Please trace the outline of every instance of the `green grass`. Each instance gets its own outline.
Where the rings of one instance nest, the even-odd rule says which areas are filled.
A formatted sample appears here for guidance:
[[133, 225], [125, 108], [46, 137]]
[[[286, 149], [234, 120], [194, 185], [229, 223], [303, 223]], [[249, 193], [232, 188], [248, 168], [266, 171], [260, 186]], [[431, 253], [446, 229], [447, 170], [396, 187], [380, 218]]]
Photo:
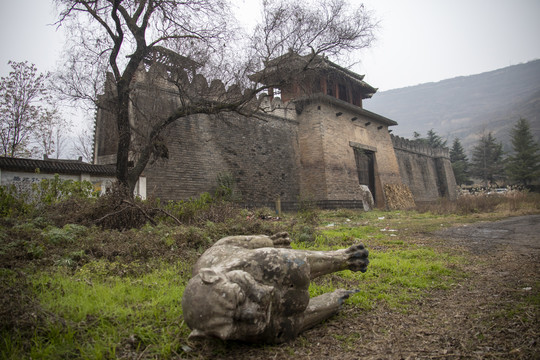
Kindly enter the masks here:
[[[460, 198], [457, 202], [442, 201], [405, 211], [316, 210], [306, 201], [304, 209], [296, 214], [286, 213], [280, 221], [266, 221], [262, 215], [274, 215], [271, 209], [246, 210], [205, 195], [191, 201], [167, 205], [165, 209], [184, 220], [181, 226], [161, 213], [153, 218], [158, 226], [144, 225], [148, 220], [137, 211], [117, 212], [115, 196], [89, 200], [78, 198], [63, 199], [51, 198], [48, 205], [28, 203], [0, 187], [0, 216], [0, 359], [51, 359], [80, 358], [85, 359], [202, 357], [195, 350], [185, 355], [189, 330], [182, 321], [181, 299], [193, 265], [199, 255], [222, 236], [244, 234], [271, 234], [288, 230], [295, 249], [332, 250], [363, 242], [370, 252], [370, 264], [366, 273], [343, 271], [316, 279], [310, 286], [310, 295], [315, 296], [340, 288], [361, 290], [347, 301], [347, 306], [359, 309], [346, 315], [360, 317], [368, 311], [390, 308], [404, 311], [413, 306], [413, 301], [453, 286], [466, 276], [463, 258], [429, 233], [453, 225], [540, 212], [540, 194], [516, 193], [500, 198], [469, 196]], [[501, 308], [494, 316], [515, 316], [522, 322], [531, 321], [540, 302], [538, 294], [524, 291], [520, 304]], [[336, 335], [346, 350], [357, 343], [358, 334]], [[227, 342], [220, 342], [208, 351], [218, 357], [234, 346]], [[137, 203], [148, 211], [160, 206], [159, 201]], [[294, 346], [308, 346], [306, 338], [300, 337]], [[98, 222], [109, 231], [94, 225], [106, 215], [107, 222]], [[294, 356], [296, 348], [288, 347], [289, 355]], [[538, 283], [528, 285], [537, 289]]]
[[347, 270], [313, 281], [310, 287], [310, 295], [315, 296], [341, 288], [361, 290], [347, 301], [359, 308], [367, 310], [383, 304], [392, 308], [406, 309], [411, 300], [417, 299], [430, 290], [437, 289], [447, 289], [457, 282], [464, 274], [455, 269], [452, 265], [459, 262], [461, 258], [439, 253], [426, 248], [410, 250], [395, 250], [387, 252], [371, 251], [370, 256], [370, 264], [366, 273], [354, 272]]
[[34, 291], [44, 311], [50, 314], [54, 314], [44, 328], [38, 329], [30, 341], [30, 348], [26, 349], [12, 339], [9, 349], [11, 359], [19, 358], [24, 351], [32, 358], [62, 358], [69, 357], [91, 359], [114, 358], [127, 351], [139, 352], [144, 351], [147, 355], [170, 356], [180, 351], [189, 330], [182, 322], [181, 298], [190, 273], [185, 263], [169, 264], [162, 264], [153, 271], [140, 276], [127, 275], [122, 277], [119, 264], [97, 261], [89, 263], [72, 273], [61, 267], [50, 273], [38, 273], [33, 279]]
[[[204, 241], [194, 242], [191, 238], [207, 238], [187, 228], [160, 225], [119, 233], [80, 229], [69, 226], [57, 229], [45, 228], [35, 240], [30, 236], [21, 237], [23, 244], [13, 243], [19, 253], [9, 247], [6, 241], [5, 254], [21, 254], [30, 259], [38, 258], [41, 264], [30, 262], [21, 270], [26, 273], [31, 292], [37, 303], [34, 309], [42, 320], [30, 332], [17, 329], [3, 332], [0, 347], [0, 357], [10, 359], [31, 358], [44, 359], [69, 358], [102, 359], [122, 357], [169, 358], [182, 355], [190, 331], [182, 321], [181, 299], [196, 256], [188, 255], [199, 247], [210, 246]], [[463, 258], [431, 248], [428, 240], [418, 241], [419, 234], [469, 220], [456, 215], [420, 214], [412, 211], [392, 212], [375, 211], [368, 213], [357, 211], [342, 210], [320, 212], [321, 223], [304, 225], [316, 229], [306, 242], [293, 237], [293, 249], [330, 250], [347, 247], [362, 241], [370, 251], [370, 264], [366, 273], [344, 271], [316, 279], [310, 286], [310, 295], [315, 296], [340, 288], [361, 290], [347, 301], [347, 304], [365, 312], [380, 306], [406, 311], [411, 302], [437, 289], [445, 289], [460, 281], [466, 275], [459, 269]], [[211, 222], [208, 228], [195, 228], [202, 234], [219, 232]], [[102, 258], [94, 257], [92, 241], [101, 246]], [[36, 249], [24, 246], [35, 243]]]
[[[355, 243], [363, 242], [370, 252], [369, 258], [370, 264], [366, 273], [344, 271], [317, 279], [310, 286], [310, 293], [312, 297], [340, 288], [361, 290], [347, 301], [362, 309], [371, 309], [379, 304], [383, 304], [392, 308], [406, 309], [411, 300], [417, 299], [427, 292], [434, 289], [447, 289], [465, 275], [457, 269], [457, 265], [464, 260], [457, 256], [439, 252], [431, 248], [418, 245], [408, 237], [419, 227], [425, 226], [426, 219], [430, 227], [437, 228], [441, 227], [441, 220], [421, 214], [409, 213], [404, 215], [393, 213], [369, 214], [368, 225], [358, 226], [353, 223], [356, 219], [348, 214], [351, 221], [343, 223], [331, 222], [332, 227], [325, 226], [314, 242], [295, 242], [292, 247], [296, 249], [326, 251], [347, 247]], [[387, 228], [400, 230], [390, 233]], [[363, 216], [364, 224], [367, 216]]]

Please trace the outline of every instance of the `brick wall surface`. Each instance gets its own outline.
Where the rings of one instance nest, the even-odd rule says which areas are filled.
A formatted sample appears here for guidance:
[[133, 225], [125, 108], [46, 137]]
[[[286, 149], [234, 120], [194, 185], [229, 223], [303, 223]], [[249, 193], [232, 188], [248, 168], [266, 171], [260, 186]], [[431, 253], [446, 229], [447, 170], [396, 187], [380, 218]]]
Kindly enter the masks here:
[[446, 197], [451, 200], [457, 199], [457, 187], [453, 171], [449, 157], [449, 150], [445, 148], [432, 148], [417, 142], [398, 137], [391, 136], [395, 152], [398, 161], [401, 175], [404, 184], [408, 185], [416, 200], [420, 202], [424, 201], [433, 201], [441, 197]]
[[436, 200], [441, 194], [439, 193], [436, 162], [434, 158], [422, 154], [412, 153], [398, 149], [394, 149], [397, 157], [401, 173], [401, 177], [404, 184], [408, 186], [413, 194], [416, 201], [427, 201]]
[[264, 121], [257, 119], [230, 115], [217, 117], [203, 116], [195, 116], [179, 121], [171, 126], [165, 134], [169, 151], [169, 159], [148, 167], [146, 171], [149, 194], [165, 199], [185, 199], [216, 188], [218, 174], [229, 173], [235, 178], [237, 187], [244, 202], [272, 202], [279, 193], [284, 201], [296, 201], [299, 196], [297, 150], [297, 123], [270, 117]]
[[311, 107], [303, 110], [302, 116], [298, 118], [299, 122], [298, 133], [299, 152], [300, 162], [300, 181], [301, 197], [304, 199], [317, 201], [326, 199], [328, 195], [327, 186], [327, 180], [325, 176], [326, 159], [323, 146], [324, 132], [324, 125], [321, 118], [317, 114], [317, 107]]
[[302, 112], [298, 117], [302, 171], [302, 182], [301, 186], [303, 193], [312, 195], [315, 200], [361, 200], [356, 162], [352, 144], [375, 152], [375, 183], [376, 192], [375, 197], [378, 201], [378, 205], [383, 206], [382, 186], [386, 183], [401, 183], [398, 165], [394, 155], [392, 142], [388, 133], [388, 127], [379, 123], [363, 114], [359, 114], [351, 110], [344, 109], [336, 99], [326, 102], [305, 102], [302, 106]]
[[436, 159], [438, 182], [439, 186], [441, 195], [451, 200], [456, 200], [458, 196], [458, 189], [455, 178], [452, 166], [449, 158], [445, 157], [441, 157]]

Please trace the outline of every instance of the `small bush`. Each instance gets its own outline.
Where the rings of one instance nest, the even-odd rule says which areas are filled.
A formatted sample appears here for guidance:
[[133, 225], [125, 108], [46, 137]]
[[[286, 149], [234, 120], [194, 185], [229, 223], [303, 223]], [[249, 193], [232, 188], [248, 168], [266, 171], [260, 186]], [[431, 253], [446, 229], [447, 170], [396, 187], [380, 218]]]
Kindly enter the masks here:
[[236, 181], [233, 175], [229, 173], [221, 173], [216, 176], [217, 187], [213, 195], [218, 199], [226, 201], [239, 201], [241, 197], [237, 190], [236, 185]]
[[213, 200], [212, 196], [208, 193], [203, 193], [197, 198], [191, 198], [188, 200], [170, 201], [165, 205], [164, 209], [170, 214], [183, 223], [189, 224], [196, 223], [198, 218], [201, 213], [209, 209]]
[[269, 219], [273, 218], [276, 214], [276, 211], [268, 207], [260, 207], [262, 208], [257, 208], [252, 211], [255, 218], [260, 219]]
[[62, 180], [57, 173], [52, 179], [44, 179], [40, 182], [32, 185], [30, 189], [25, 190], [17, 189], [14, 185], [6, 186], [0, 186], [0, 216], [5, 217], [16, 217], [23, 216], [28, 217], [47, 216], [52, 206], [68, 201], [96, 198], [98, 194], [94, 192], [93, 185], [87, 181]]
[[294, 240], [299, 242], [312, 243], [316, 240], [317, 236], [320, 234], [318, 230], [315, 226], [308, 224], [304, 223], [300, 223], [293, 226], [293, 230], [291, 235]]
[[33, 242], [29, 242], [25, 244], [25, 248], [28, 258], [32, 260], [41, 258], [44, 254], [45, 250], [43, 246], [40, 244]]
[[60, 179], [59, 175], [56, 173], [53, 179], [44, 179], [38, 184], [34, 184], [33, 188], [33, 192], [37, 199], [40, 203], [49, 205], [58, 202], [74, 197], [84, 197], [86, 198], [92, 196], [94, 191], [93, 186], [89, 181], [77, 181]]
[[315, 208], [311, 209], [308, 209], [300, 210], [297, 215], [300, 222], [312, 225], [313, 226], [317, 226], [320, 222], [320, 210]]
[[55, 245], [59, 245], [73, 243], [75, 242], [76, 238], [74, 235], [66, 231], [62, 228], [56, 228], [54, 227], [47, 230], [43, 234], [45, 239], [50, 243]]
[[221, 229], [220, 237], [235, 235], [248, 235], [252, 234], [271, 235], [284, 231], [290, 231], [290, 228], [284, 223], [277, 221], [270, 221], [252, 217], [243, 216], [239, 214], [238, 216], [227, 219], [224, 223], [220, 224]]
[[104, 229], [112, 229], [123, 230], [136, 229], [140, 228], [149, 222], [153, 225], [157, 224], [155, 220], [159, 213], [157, 201], [153, 199], [143, 200], [139, 198], [131, 199], [127, 198], [125, 192], [120, 186], [116, 186], [107, 194], [101, 197], [85, 209], [84, 216], [82, 223], [86, 225], [97, 225]]
[[69, 198], [63, 201], [49, 205], [46, 211], [42, 216], [57, 227], [62, 227], [67, 224], [81, 224], [90, 225], [92, 217], [92, 213], [100, 199]]
[[28, 193], [18, 192], [14, 185], [9, 186], [0, 186], [0, 217], [16, 217], [20, 215], [26, 215], [32, 210], [32, 206], [29, 204], [28, 197]]
[[171, 220], [171, 217], [177, 220], [183, 224], [192, 225], [202, 225], [208, 221], [216, 223], [221, 223], [232, 217], [236, 217], [239, 212], [239, 208], [232, 202], [213, 197], [208, 193], [204, 193], [196, 198], [190, 198], [189, 200], [169, 201], [164, 207], [164, 213], [170, 215], [170, 217], [163, 215], [158, 218], [161, 220]]
[[73, 224], [66, 224], [63, 228], [50, 227], [46, 228], [43, 232], [43, 236], [49, 243], [57, 245], [63, 244], [74, 243], [76, 242], [77, 238], [81, 237], [87, 234], [88, 230], [85, 226]]

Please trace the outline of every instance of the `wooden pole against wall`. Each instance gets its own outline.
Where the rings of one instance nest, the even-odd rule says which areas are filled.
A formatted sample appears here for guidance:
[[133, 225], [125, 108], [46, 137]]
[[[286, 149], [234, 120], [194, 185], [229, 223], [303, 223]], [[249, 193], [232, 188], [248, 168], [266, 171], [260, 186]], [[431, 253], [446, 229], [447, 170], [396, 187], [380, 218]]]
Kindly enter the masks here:
[[281, 216], [281, 202], [280, 195], [277, 195], [277, 197], [275, 203], [276, 208], [276, 212], [278, 216]]

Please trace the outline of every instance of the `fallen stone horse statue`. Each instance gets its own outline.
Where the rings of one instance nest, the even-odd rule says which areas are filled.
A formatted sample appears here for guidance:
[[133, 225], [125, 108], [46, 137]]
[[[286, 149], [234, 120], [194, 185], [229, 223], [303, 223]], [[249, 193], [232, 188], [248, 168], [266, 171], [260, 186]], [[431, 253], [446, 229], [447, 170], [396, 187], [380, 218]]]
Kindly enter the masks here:
[[190, 337], [214, 337], [224, 340], [238, 340], [252, 342], [279, 343], [293, 339], [301, 332], [314, 326], [337, 313], [343, 302], [351, 294], [357, 292], [341, 289], [310, 299], [308, 289], [310, 280], [319, 276], [347, 269], [365, 272], [368, 264], [368, 252], [362, 244], [335, 251], [318, 251], [294, 250], [290, 248], [290, 242], [286, 233], [281, 233], [273, 236], [232, 236], [221, 239], [203, 254], [194, 266], [193, 277], [186, 287], [182, 301], [184, 320], [192, 330]]

